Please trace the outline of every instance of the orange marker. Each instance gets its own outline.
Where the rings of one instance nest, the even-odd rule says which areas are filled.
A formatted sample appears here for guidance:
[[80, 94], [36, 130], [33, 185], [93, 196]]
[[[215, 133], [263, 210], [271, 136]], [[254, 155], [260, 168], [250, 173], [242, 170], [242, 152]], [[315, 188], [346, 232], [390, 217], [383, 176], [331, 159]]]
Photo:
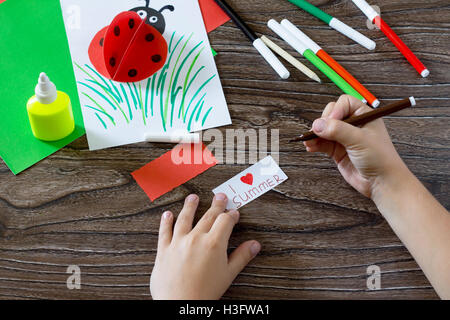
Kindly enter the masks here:
[[380, 101], [369, 91], [355, 78], [343, 67], [329, 55], [316, 43], [288, 20], [284, 19], [281, 23], [288, 31], [303, 43], [345, 80], [357, 91], [375, 108], [376, 108], [380, 105]]

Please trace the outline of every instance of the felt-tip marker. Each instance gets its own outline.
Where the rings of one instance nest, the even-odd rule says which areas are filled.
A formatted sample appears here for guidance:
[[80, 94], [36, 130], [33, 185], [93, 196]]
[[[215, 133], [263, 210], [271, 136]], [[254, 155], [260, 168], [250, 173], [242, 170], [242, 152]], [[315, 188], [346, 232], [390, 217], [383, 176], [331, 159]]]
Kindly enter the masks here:
[[307, 59], [334, 83], [345, 93], [351, 95], [365, 103], [367, 102], [364, 97], [349, 84], [339, 75], [302, 42], [291, 33], [283, 26], [273, 19], [268, 21], [268, 27], [273, 31], [299, 53]]
[[430, 72], [411, 50], [400, 38], [387, 24], [381, 17], [379, 13], [374, 10], [365, 0], [352, 0], [355, 5], [367, 16], [370, 21], [380, 28], [380, 29], [390, 40], [405, 57], [421, 76], [425, 78], [430, 74]]
[[285, 19], [280, 23], [284, 27], [301, 41], [310, 49], [321, 59], [326, 63], [334, 70], [345, 80], [357, 91], [375, 108], [379, 107], [380, 103], [378, 99], [369, 91], [355, 78], [343, 67], [336, 61], [316, 43], [309, 37], [287, 19]]
[[312, 4], [305, 0], [287, 0], [290, 2], [304, 10], [324, 22], [337, 31], [370, 50], [374, 50], [376, 46], [375, 42], [336, 18], [326, 13]]
[[[386, 106], [378, 108], [366, 113], [356, 116], [345, 119], [344, 122], [351, 125], [359, 127], [376, 120], [381, 118], [392, 114], [407, 108], [415, 106], [416, 102], [415, 98], [411, 96], [411, 97], [405, 99]], [[298, 137], [289, 141], [290, 142], [309, 141], [318, 138], [318, 137], [313, 131], [309, 131], [304, 133]]]
[[255, 33], [239, 16], [224, 0], [215, 0], [215, 1], [242, 31], [250, 40], [255, 48], [261, 55], [278, 74], [282, 79], [288, 79], [290, 75], [289, 71], [286, 68], [275, 55]]

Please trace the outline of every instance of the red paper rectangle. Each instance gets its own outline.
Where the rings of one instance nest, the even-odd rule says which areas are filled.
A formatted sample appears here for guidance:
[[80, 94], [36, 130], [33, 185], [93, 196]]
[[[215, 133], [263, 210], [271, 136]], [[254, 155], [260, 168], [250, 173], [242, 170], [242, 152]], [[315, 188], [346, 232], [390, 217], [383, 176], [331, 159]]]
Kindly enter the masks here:
[[225, 23], [230, 20], [229, 16], [218, 6], [214, 0], [199, 0], [199, 2], [203, 17], [207, 32], [209, 33]]
[[207, 149], [205, 145], [201, 144], [179, 145], [169, 152], [132, 173], [132, 175], [136, 181], [152, 201], [167, 193], [175, 188], [192, 179], [217, 164], [217, 161], [211, 152]]

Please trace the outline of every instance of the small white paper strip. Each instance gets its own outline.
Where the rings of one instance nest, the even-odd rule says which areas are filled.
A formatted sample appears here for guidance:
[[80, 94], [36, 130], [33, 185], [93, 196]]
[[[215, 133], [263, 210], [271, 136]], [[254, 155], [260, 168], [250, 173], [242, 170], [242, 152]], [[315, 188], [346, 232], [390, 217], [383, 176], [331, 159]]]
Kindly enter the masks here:
[[259, 162], [250, 167], [213, 190], [214, 194], [222, 193], [226, 194], [228, 198], [227, 209], [238, 209], [259, 197], [274, 188], [288, 179], [285, 173], [280, 168], [272, 157], [268, 156]]

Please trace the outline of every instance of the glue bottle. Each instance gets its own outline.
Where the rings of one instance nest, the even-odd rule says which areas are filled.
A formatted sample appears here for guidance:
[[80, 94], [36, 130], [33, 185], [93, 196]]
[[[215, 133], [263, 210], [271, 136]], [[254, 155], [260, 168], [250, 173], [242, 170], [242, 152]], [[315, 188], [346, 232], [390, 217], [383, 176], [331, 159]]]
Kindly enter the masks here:
[[41, 73], [39, 77], [38, 83], [35, 89], [35, 95], [28, 100], [27, 107], [28, 116], [33, 134], [36, 138], [45, 141], [55, 141], [60, 140], [70, 135], [75, 130], [75, 125], [71, 103], [69, 96], [65, 92], [57, 91], [56, 87], [45, 73]]

